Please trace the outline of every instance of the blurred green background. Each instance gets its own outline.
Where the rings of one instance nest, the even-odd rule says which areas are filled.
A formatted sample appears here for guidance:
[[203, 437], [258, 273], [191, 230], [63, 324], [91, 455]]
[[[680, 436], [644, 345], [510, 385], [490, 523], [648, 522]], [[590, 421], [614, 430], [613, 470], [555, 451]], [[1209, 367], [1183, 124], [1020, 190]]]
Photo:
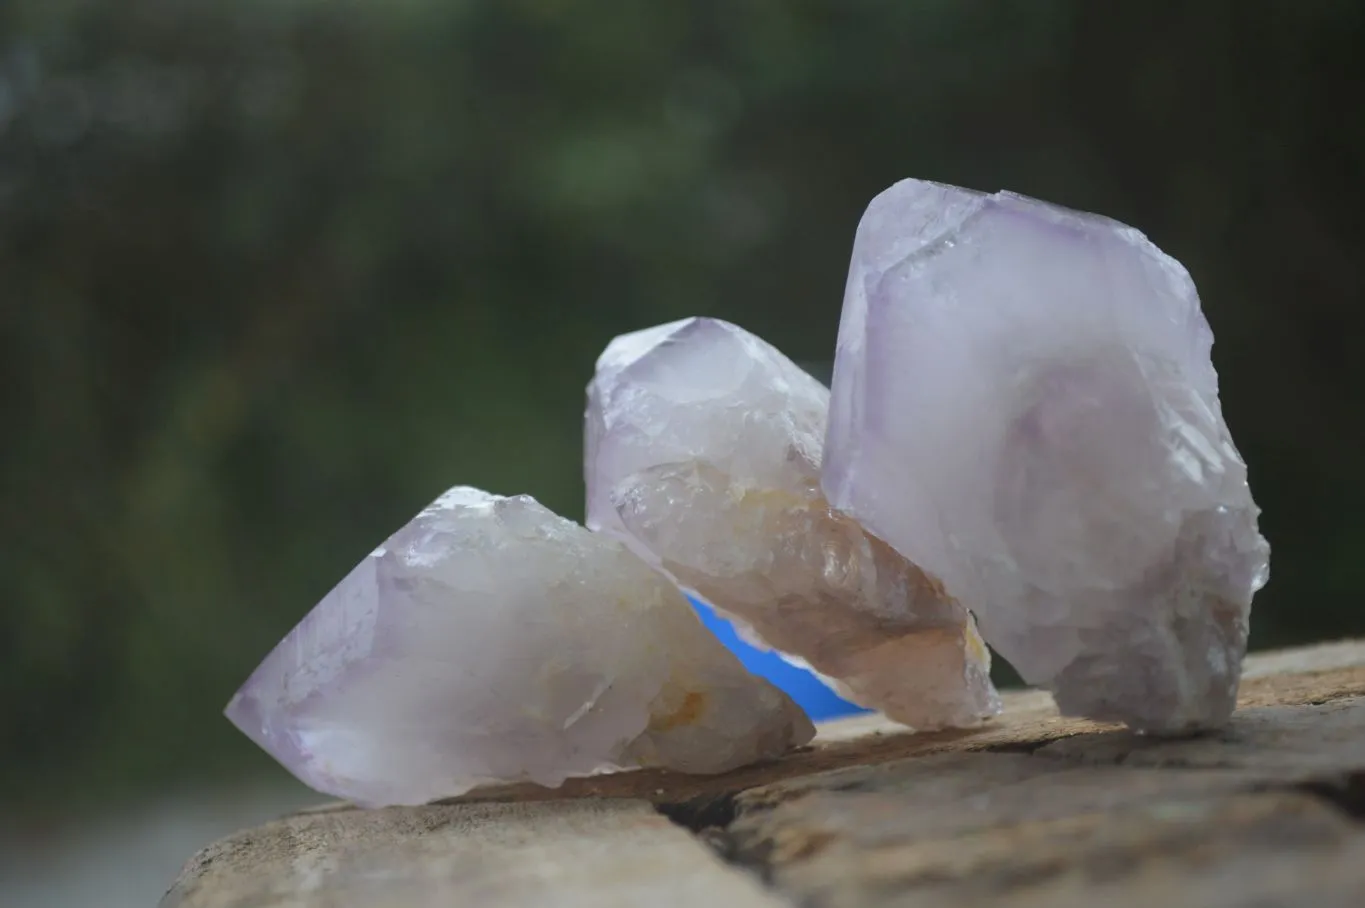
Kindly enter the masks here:
[[818, 372], [830, 362], [853, 227], [870, 196], [911, 174], [985, 189], [1008, 188], [1131, 222], [1191, 268], [1215, 330], [1225, 409], [1251, 471], [1274, 554], [1271, 584], [1256, 602], [1254, 647], [1365, 632], [1363, 431], [1365, 202], [1365, 4], [1356, 2], [1009, 0], [828, 0], [571, 3], [566, 0], [7, 0], [0, 8], [0, 503], [0, 804], [20, 812], [280, 772], [219, 715], [223, 704], [267, 650], [371, 546], [451, 483], [529, 494], [581, 519], [581, 391], [601, 346], [618, 333], [694, 313], [722, 316], [761, 334]]

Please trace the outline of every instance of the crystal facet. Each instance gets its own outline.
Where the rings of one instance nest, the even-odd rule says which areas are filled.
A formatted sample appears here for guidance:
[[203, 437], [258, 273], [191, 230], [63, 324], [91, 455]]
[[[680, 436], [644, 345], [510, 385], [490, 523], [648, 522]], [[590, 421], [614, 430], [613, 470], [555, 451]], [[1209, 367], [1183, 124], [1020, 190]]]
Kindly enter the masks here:
[[555, 787], [566, 778], [615, 768], [649, 765], [709, 774], [777, 755], [813, 736], [811, 723], [783, 692], [745, 671], [736, 658], [705, 630], [680, 592], [622, 545], [555, 515], [527, 496], [505, 498], [459, 486], [440, 497], [359, 564], [269, 655], [228, 705], [227, 715], [236, 726], [312, 788], [366, 805], [416, 804], [461, 793], [484, 782], [524, 780]]
[[942, 586], [847, 516], [830, 509], [818, 486], [829, 391], [768, 343], [730, 323], [697, 317], [618, 337], [604, 350], [589, 388], [584, 439], [589, 528], [621, 537], [640, 554], [739, 623], [748, 636], [795, 657], [832, 680], [844, 695], [918, 729], [971, 725], [998, 711], [998, 699], [989, 679], [989, 656], [966, 609], [943, 592]]
[[822, 483], [829, 500], [925, 569], [976, 612], [986, 639], [1030, 682], [1051, 688], [1064, 711], [1160, 732], [1221, 725], [1234, 706], [1253, 595], [1267, 580], [1269, 548], [1261, 536], [1244, 466], [1222, 415], [1210, 352], [1213, 338], [1188, 271], [1131, 226], [1007, 193], [989, 194], [907, 179], [874, 198], [857, 230], [840, 326]]

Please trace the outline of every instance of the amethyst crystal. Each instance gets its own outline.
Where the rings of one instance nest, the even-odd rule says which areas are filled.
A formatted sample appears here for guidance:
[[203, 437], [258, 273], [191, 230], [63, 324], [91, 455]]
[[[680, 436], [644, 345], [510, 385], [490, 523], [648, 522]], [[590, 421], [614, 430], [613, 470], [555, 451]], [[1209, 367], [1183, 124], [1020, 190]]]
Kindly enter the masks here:
[[526, 780], [555, 787], [569, 776], [650, 764], [695, 773], [715, 773], [776, 755], [811, 738], [814, 728], [786, 695], [746, 670], [703, 626], [681, 593], [622, 545], [557, 516], [526, 496], [505, 498], [463, 487], [448, 491], [369, 555], [289, 633], [245, 683], [226, 709], [230, 721], [310, 787], [366, 805], [415, 804], [458, 794], [485, 782]]
[[1159, 732], [1222, 725], [1234, 706], [1253, 595], [1268, 577], [1268, 546], [1260, 535], [1246, 470], [1221, 413], [1210, 330], [1188, 271], [1130, 226], [1008, 193], [989, 194], [907, 179], [874, 198], [857, 230], [840, 326], [822, 485], [833, 506], [848, 511], [975, 611], [986, 639], [1029, 681], [1052, 689], [1062, 710]]
[[716, 319], [693, 318], [617, 337], [603, 352], [588, 391], [585, 468], [589, 527], [617, 536], [738, 623], [747, 637], [795, 657], [832, 681], [844, 695], [919, 730], [972, 725], [997, 712], [1000, 704], [989, 678], [989, 656], [966, 609], [937, 582], [846, 515], [833, 510], [818, 488], [829, 391], [771, 345], [737, 326]]

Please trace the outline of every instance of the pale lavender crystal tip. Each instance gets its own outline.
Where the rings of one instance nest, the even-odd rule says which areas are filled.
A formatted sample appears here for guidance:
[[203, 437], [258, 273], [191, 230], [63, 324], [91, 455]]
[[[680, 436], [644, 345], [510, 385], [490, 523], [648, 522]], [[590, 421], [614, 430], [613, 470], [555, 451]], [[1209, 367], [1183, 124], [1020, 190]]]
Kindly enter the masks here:
[[974, 725], [998, 711], [999, 700], [989, 678], [989, 656], [965, 607], [944, 594], [942, 586], [847, 516], [832, 510], [818, 488], [829, 390], [766, 341], [732, 323], [696, 317], [623, 335], [606, 346], [589, 387], [584, 426], [588, 527], [616, 537], [740, 624], [742, 633], [813, 668], [846, 695], [916, 729]]
[[908, 179], [875, 197], [857, 229], [839, 331], [822, 484], [828, 497], [945, 584], [977, 614], [987, 640], [1031, 682], [1052, 688], [1063, 710], [1160, 732], [1220, 725], [1234, 706], [1253, 595], [1268, 579], [1268, 553], [1243, 463], [1223, 418], [1210, 353], [1213, 338], [1188, 271], [1131, 226], [1009, 193], [990, 194]]
[[525, 496], [506, 498], [461, 486], [442, 495], [361, 562], [270, 653], [227, 706], [226, 714], [237, 727], [313, 789], [368, 805], [415, 804], [460, 794], [482, 783], [525, 780], [555, 787], [568, 776], [649, 764], [698, 773], [718, 772], [778, 754], [814, 734], [809, 721], [783, 692], [744, 671], [737, 659], [706, 631], [678, 590], [623, 547], [564, 519]]

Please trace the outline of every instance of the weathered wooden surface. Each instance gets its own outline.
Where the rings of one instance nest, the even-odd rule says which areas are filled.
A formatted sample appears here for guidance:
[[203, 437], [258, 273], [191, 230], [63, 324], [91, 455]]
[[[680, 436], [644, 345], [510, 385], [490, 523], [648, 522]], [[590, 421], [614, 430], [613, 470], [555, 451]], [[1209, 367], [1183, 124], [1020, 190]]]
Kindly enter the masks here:
[[1059, 717], [1046, 694], [1010, 694], [1001, 720], [975, 731], [913, 736], [875, 716], [824, 725], [815, 744], [774, 763], [706, 779], [640, 771], [572, 782], [556, 792], [523, 785], [485, 790], [446, 805], [372, 811], [331, 804], [220, 841], [192, 859], [163, 902], [165, 908], [574, 905], [832, 906], [1140, 906], [1365, 908], [1365, 640], [1252, 657], [1248, 663], [1238, 715], [1220, 734], [1180, 740], [1147, 739], [1114, 728]]
[[449, 908], [455, 906], [550, 905], [561, 906], [735, 906], [739, 908], [770, 908], [786, 904], [756, 879], [733, 871], [685, 829], [677, 827], [641, 800], [581, 799], [572, 801], [457, 804], [419, 808], [313, 813], [293, 816], [210, 847], [194, 859], [162, 905], [221, 908], [255, 906], [326, 906], [330, 908]]

